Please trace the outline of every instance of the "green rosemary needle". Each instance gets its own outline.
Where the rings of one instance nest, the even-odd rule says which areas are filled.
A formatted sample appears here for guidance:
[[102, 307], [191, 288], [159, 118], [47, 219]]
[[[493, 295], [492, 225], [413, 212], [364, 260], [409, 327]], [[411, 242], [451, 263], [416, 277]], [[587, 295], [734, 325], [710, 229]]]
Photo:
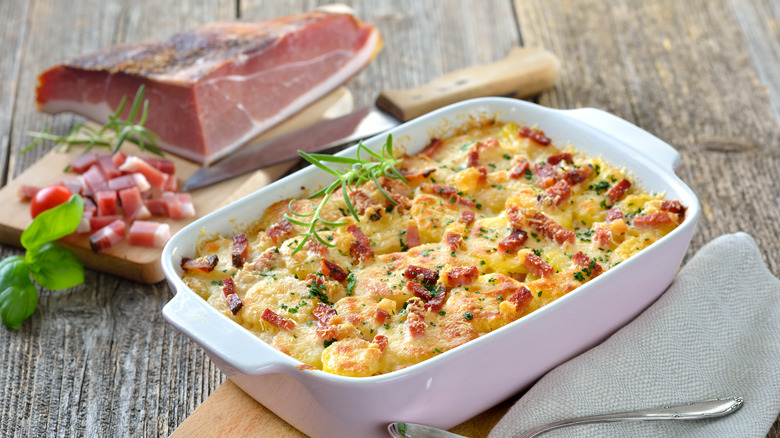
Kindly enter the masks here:
[[92, 128], [84, 123], [77, 123], [66, 136], [52, 135], [47, 128], [42, 132], [27, 132], [35, 140], [20, 151], [26, 153], [44, 141], [50, 141], [60, 144], [68, 151], [73, 145], [80, 144], [86, 145], [84, 153], [96, 146], [110, 147], [115, 154], [128, 138], [133, 138], [141, 148], [157, 155], [163, 155], [157, 146], [158, 137], [154, 132], [143, 126], [147, 121], [149, 101], [143, 99], [145, 85], [140, 85], [132, 104], [127, 120], [119, 119], [127, 104], [128, 98], [124, 95], [114, 113], [109, 115], [109, 121], [99, 129]]
[[[336, 246], [319, 235], [317, 228], [318, 224], [327, 227], [337, 227], [347, 225], [347, 221], [330, 222], [321, 217], [322, 209], [335, 191], [341, 187], [342, 194], [348, 211], [356, 220], [360, 220], [358, 215], [349, 197], [349, 192], [364, 182], [373, 181], [380, 193], [394, 205], [398, 204], [382, 187], [378, 180], [380, 176], [399, 179], [408, 183], [401, 173], [394, 167], [401, 161], [394, 156], [392, 144], [392, 135], [389, 134], [380, 154], [368, 149], [361, 141], [357, 148], [356, 158], [352, 158], [321, 154], [310, 154], [299, 150], [299, 155], [310, 163], [335, 176], [336, 180], [310, 196], [310, 199], [322, 197], [311, 213], [298, 213], [292, 208], [296, 199], [291, 200], [288, 206], [289, 213], [284, 216], [290, 223], [305, 227], [306, 231], [300, 234], [303, 238], [292, 253], [294, 254], [299, 251], [309, 239], [314, 239], [328, 247]], [[340, 170], [330, 167], [324, 163], [332, 163], [341, 164], [347, 166]], [[361, 152], [371, 155], [366, 159], [361, 158]]]

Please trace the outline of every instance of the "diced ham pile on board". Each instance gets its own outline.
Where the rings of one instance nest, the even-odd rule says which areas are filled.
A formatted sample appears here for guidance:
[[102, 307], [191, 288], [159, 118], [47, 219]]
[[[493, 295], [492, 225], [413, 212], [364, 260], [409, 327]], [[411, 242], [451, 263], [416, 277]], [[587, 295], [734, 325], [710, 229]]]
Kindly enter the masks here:
[[[84, 213], [76, 233], [89, 233], [90, 244], [94, 252], [101, 253], [126, 238], [131, 245], [162, 248], [171, 236], [170, 226], [166, 223], [150, 220], [155, 216], [177, 219], [185, 219], [195, 216], [195, 209], [189, 193], [177, 193], [177, 181], [175, 163], [163, 158], [147, 156], [128, 156], [120, 151], [112, 155], [89, 151], [70, 162], [70, 169], [75, 175], [64, 178], [59, 183], [84, 199]], [[31, 199], [40, 188], [22, 185], [19, 190], [19, 196], [23, 199]]]
[[[369, 64], [383, 45], [377, 28], [356, 19], [352, 14], [318, 11], [260, 21], [217, 22], [174, 35], [161, 42], [139, 42], [110, 47], [99, 52], [83, 56], [53, 67], [39, 76], [36, 101], [40, 110], [51, 113], [71, 111], [104, 123], [124, 96], [131, 100], [141, 85], [145, 86], [149, 107], [148, 119], [145, 126], [160, 137], [159, 147], [191, 160], [207, 164], [225, 156], [256, 136], [278, 124], [334, 90]], [[131, 109], [125, 108], [124, 118]]]

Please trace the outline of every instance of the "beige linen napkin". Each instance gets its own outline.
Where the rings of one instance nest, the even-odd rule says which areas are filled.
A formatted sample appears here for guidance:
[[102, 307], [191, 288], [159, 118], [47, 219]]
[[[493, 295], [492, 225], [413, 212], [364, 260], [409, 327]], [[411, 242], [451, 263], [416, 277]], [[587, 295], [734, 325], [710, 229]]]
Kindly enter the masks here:
[[577, 416], [626, 411], [731, 396], [742, 396], [745, 400], [743, 408], [727, 417], [712, 420], [616, 423], [576, 426], [544, 433], [543, 438], [562, 437], [765, 437], [780, 412], [780, 281], [767, 270], [754, 240], [748, 234], [738, 233], [720, 237], [707, 244], [684, 266], [671, 286], [657, 301], [637, 318], [598, 346], [552, 370], [531, 388], [510, 410], [491, 432], [490, 438], [509, 437], [544, 423]]

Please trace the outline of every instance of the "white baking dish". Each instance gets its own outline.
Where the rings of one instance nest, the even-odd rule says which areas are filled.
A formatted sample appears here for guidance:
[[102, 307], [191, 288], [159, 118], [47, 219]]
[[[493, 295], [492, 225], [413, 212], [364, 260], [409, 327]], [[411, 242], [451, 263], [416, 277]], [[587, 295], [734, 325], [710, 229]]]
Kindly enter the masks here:
[[[387, 437], [386, 424], [392, 421], [407, 421], [451, 428], [520, 391], [557, 365], [591, 347], [637, 316], [665, 290], [673, 279], [688, 246], [701, 211], [696, 196], [672, 171], [680, 159], [676, 151], [664, 142], [624, 120], [595, 109], [557, 110], [514, 99], [488, 98], [462, 102], [434, 112], [391, 130], [396, 144], [412, 154], [420, 151], [433, 136], [441, 137], [474, 119], [492, 118], [527, 125], [536, 124], [560, 146], [571, 140], [575, 147], [593, 156], [602, 156], [614, 166], [625, 166], [641, 186], [650, 191], [666, 192], [668, 199], [679, 199], [688, 208], [685, 222], [670, 234], [618, 266], [549, 305], [483, 337], [421, 363], [390, 374], [364, 378], [352, 378], [296, 368], [300, 362], [272, 348], [207, 304], [180, 280], [182, 256], [194, 256], [197, 239], [216, 233], [231, 235], [261, 216], [264, 209], [276, 201], [302, 195], [301, 187], [315, 188], [329, 182], [329, 175], [311, 166], [260, 190], [187, 226], [171, 239], [162, 253], [163, 271], [176, 296], [163, 309], [164, 318], [204, 348], [221, 370], [247, 393], [301, 431], [313, 437]], [[378, 151], [387, 136], [381, 135], [365, 141], [366, 145]], [[354, 154], [354, 147], [342, 154]]]

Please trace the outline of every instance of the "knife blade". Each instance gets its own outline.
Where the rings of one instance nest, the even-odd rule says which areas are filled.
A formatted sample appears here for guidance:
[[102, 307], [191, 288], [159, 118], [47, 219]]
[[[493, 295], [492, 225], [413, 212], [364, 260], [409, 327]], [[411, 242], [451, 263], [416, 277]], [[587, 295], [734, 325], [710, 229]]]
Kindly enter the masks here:
[[553, 54], [543, 49], [515, 47], [507, 57], [499, 61], [454, 71], [438, 78], [420, 88], [405, 90], [384, 90], [376, 100], [376, 107], [365, 107], [344, 116], [319, 122], [299, 130], [247, 146], [208, 167], [202, 167], [187, 179], [181, 189], [188, 191], [213, 184], [298, 157], [298, 151], [315, 152], [361, 140], [379, 134], [404, 122], [449, 104], [472, 98], [513, 94], [519, 98], [533, 96], [553, 86], [556, 82], [560, 63]]

